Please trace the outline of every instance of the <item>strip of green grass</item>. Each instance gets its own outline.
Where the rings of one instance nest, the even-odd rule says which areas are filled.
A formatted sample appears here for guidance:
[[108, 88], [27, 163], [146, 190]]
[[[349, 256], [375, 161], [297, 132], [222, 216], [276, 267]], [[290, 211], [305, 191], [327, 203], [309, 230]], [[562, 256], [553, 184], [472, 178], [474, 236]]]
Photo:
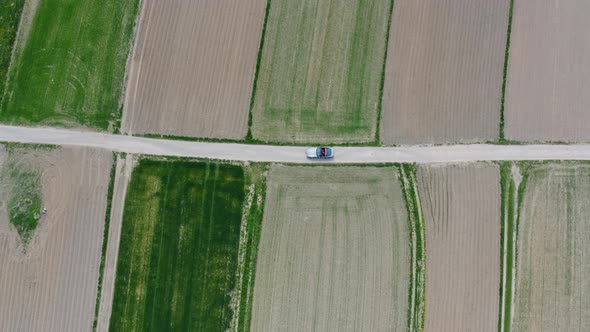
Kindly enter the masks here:
[[110, 176], [109, 185], [107, 193], [107, 206], [105, 216], [105, 223], [103, 233], [103, 238], [101, 254], [101, 259], [99, 269], [99, 275], [96, 301], [94, 318], [93, 325], [93, 331], [96, 331], [100, 302], [102, 287], [104, 271], [106, 251], [108, 242], [108, 238], [111, 215], [112, 200], [114, 188], [115, 177], [116, 173], [117, 155], [116, 153], [113, 153], [113, 163], [111, 169]]
[[232, 318], [231, 295], [236, 286], [236, 276], [245, 181], [243, 169], [239, 166], [204, 162], [154, 160], [142, 159], [135, 169], [128, 190], [124, 212], [110, 329], [116, 331], [168, 331], [223, 330], [229, 328]]
[[379, 90], [379, 95], [377, 111], [377, 122], [375, 132], [375, 145], [380, 145], [380, 129], [382, 109], [385, 76], [386, 72], [386, 66], [391, 27], [391, 23], [394, 5], [394, 1], [390, 0], [389, 15], [385, 42], [384, 53], [384, 57], [382, 65], [381, 80]]
[[[415, 262], [411, 265], [417, 267], [411, 272], [410, 281], [410, 290], [408, 293], [408, 300], [409, 304], [408, 313], [408, 331], [423, 331], [425, 318], [425, 261], [426, 263], [424, 236], [424, 228], [422, 214], [420, 207], [418, 194], [415, 189], [416, 185], [417, 173], [415, 164], [402, 164], [400, 171], [403, 178], [401, 182], [402, 186], [402, 190], [408, 213], [410, 228], [412, 235], [416, 242], [415, 249], [412, 244], [412, 250], [415, 254]], [[410, 301], [413, 297], [415, 302]], [[410, 315], [413, 311], [413, 317]]]
[[16, 37], [18, 27], [25, 0], [2, 0], [0, 3], [0, 102], [4, 94], [4, 90], [6, 77], [11, 58], [13, 48]]
[[[500, 269], [500, 294], [498, 324], [498, 331], [502, 332], [502, 326], [504, 326], [503, 331], [510, 331], [512, 292], [513, 268], [514, 258], [514, 248], [515, 196], [516, 192], [515, 183], [512, 178], [511, 171], [512, 163], [508, 162], [500, 162], [501, 190], [501, 245], [500, 260], [501, 264]], [[505, 275], [506, 281], [506, 288], [503, 287], [503, 279]], [[506, 255], [506, 271], [504, 268], [504, 255]], [[504, 309], [504, 320], [502, 323], [502, 306]], [[506, 238], [506, 247], [504, 243]]]
[[349, 2], [306, 0], [273, 2], [270, 8], [254, 96], [251, 133], [253, 138], [261, 141], [308, 142], [374, 142], [384, 57], [391, 6], [391, 1], [354, 0]]
[[504, 130], [505, 122], [505, 97], [507, 82], [507, 74], [509, 57], [509, 53], [511, 36], [512, 22], [513, 14], [514, 0], [510, 0], [509, 14], [508, 23], [506, 43], [504, 64], [503, 69], [503, 76], [501, 101], [500, 120], [500, 126], [499, 140], [501, 143], [505, 141], [505, 134]]
[[115, 126], [119, 117], [120, 101], [126, 64], [138, 7], [139, 0], [88, 0], [84, 1], [66, 0], [42, 0], [39, 4], [23, 49], [15, 59], [10, 69], [6, 89], [0, 110], [0, 121], [15, 124], [39, 124], [65, 126], [88, 126], [107, 130], [110, 124]]
[[256, 268], [257, 256], [262, 224], [266, 191], [266, 176], [262, 174], [268, 171], [269, 164], [257, 163], [246, 168], [247, 172], [248, 182], [253, 185], [253, 195], [251, 204], [247, 212], [247, 238], [245, 258], [242, 274], [244, 278], [242, 282], [242, 287], [240, 295], [239, 321], [238, 328], [239, 331], [250, 331], [250, 325], [252, 313], [253, 294]]

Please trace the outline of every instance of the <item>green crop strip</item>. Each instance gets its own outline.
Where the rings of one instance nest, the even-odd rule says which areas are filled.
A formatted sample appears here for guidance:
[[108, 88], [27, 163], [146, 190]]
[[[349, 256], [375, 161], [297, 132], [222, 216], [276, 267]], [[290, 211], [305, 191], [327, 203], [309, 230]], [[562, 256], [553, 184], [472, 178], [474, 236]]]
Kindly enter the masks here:
[[96, 331], [99, 310], [103, 279], [104, 273], [105, 259], [108, 240], [109, 229], [111, 217], [112, 197], [113, 197], [114, 185], [116, 172], [116, 168], [117, 154], [113, 152], [113, 162], [111, 167], [110, 178], [107, 194], [107, 203], [105, 215], [105, 221], [103, 233], [103, 239], [101, 253], [101, 259], [99, 269], [99, 275], [97, 293], [94, 318], [93, 325], [93, 331]]
[[510, 43], [511, 37], [512, 23], [514, 3], [514, 0], [510, 0], [509, 13], [506, 44], [504, 64], [503, 69], [503, 76], [501, 97], [500, 122], [500, 128], [499, 139], [500, 143], [505, 142], [505, 134], [504, 130], [505, 120], [505, 98], [507, 82], [507, 74], [509, 58]]
[[375, 145], [380, 145], [380, 130], [382, 109], [384, 89], [385, 75], [388, 51], [388, 47], [389, 43], [391, 28], [391, 23], [394, 5], [394, 1], [390, 0], [389, 15], [387, 27], [387, 31], [385, 39], [384, 58], [382, 66], [382, 69], [379, 95], [377, 111], [377, 120], [375, 132]]
[[0, 2], [0, 103], [4, 94], [4, 90], [7, 73], [9, 67], [13, 49], [17, 34], [17, 30], [25, 1], [23, 0], [5, 0]]
[[256, 268], [257, 256], [262, 224], [266, 191], [266, 176], [262, 175], [269, 169], [269, 164], [256, 163], [245, 167], [248, 181], [253, 187], [251, 202], [248, 209], [246, 217], [246, 232], [247, 236], [244, 265], [241, 273], [243, 276], [242, 287], [240, 293], [240, 298], [239, 319], [237, 327], [238, 331], [249, 331], [252, 313], [253, 294]]
[[10, 180], [11, 186], [9, 193], [8, 208], [9, 220], [15, 227], [18, 233], [26, 246], [38, 224], [41, 217], [41, 204], [42, 200], [41, 191], [41, 177], [39, 171], [33, 168], [25, 167], [14, 162], [9, 162], [6, 168], [4, 175]]
[[249, 108], [248, 121], [248, 131], [245, 140], [249, 141], [253, 140], [252, 135], [251, 129], [252, 125], [252, 112], [255, 98], [259, 72], [262, 55], [267, 26], [267, 23], [270, 10], [271, 0], [267, 0], [265, 11], [265, 15], [264, 19], [262, 32], [259, 46], [255, 71], [253, 82], [253, 86], [251, 96]]
[[232, 320], [232, 295], [235, 291], [240, 235], [240, 230], [245, 184], [244, 172], [241, 166], [209, 162], [177, 161], [142, 159], [135, 168], [129, 185], [124, 212], [112, 314], [110, 324], [110, 330], [172, 330], [176, 331], [199, 330], [224, 330], [229, 328]]
[[[416, 268], [411, 270], [410, 281], [410, 289], [408, 293], [408, 318], [407, 316], [408, 331], [423, 331], [425, 318], [425, 266], [426, 262], [424, 238], [424, 229], [422, 212], [420, 208], [419, 197], [415, 189], [417, 176], [416, 164], [401, 164], [400, 169], [402, 190], [408, 213], [410, 231], [412, 235], [412, 240], [410, 243], [411, 249], [413, 253], [412, 258], [413, 259], [412, 266]], [[412, 246], [415, 240], [416, 246]]]
[[[512, 178], [511, 171], [512, 163], [508, 162], [500, 162], [500, 169], [501, 201], [501, 226], [500, 279], [500, 294], [498, 322], [498, 332], [510, 330], [512, 294], [513, 267], [514, 259], [514, 248], [515, 196], [516, 192], [515, 183]], [[506, 264], [504, 267], [504, 257], [506, 257]], [[506, 286], [504, 289], [504, 277]], [[505, 318], [502, 322], [502, 316]]]
[[125, 69], [131, 44], [131, 39], [138, 10], [138, 0], [93, 0], [81, 1], [59, 0], [42, 0], [38, 5], [25, 43], [14, 58], [8, 73], [6, 88], [0, 109], [0, 121], [16, 124], [36, 124], [55, 125], [68, 127], [80, 125], [106, 129], [116, 125], [118, 120]]

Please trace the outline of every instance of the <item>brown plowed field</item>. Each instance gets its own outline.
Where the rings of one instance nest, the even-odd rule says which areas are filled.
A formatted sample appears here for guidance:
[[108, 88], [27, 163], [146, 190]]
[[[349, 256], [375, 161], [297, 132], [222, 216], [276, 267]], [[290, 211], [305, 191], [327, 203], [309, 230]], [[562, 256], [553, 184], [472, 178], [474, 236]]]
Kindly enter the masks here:
[[539, 166], [530, 171], [519, 214], [517, 249], [516, 280], [514, 297], [512, 331], [590, 331], [590, 203], [590, 164], [571, 164], [551, 164]]
[[490, 1], [486, 0], [461, 1], [457, 0], [428, 0], [424, 1], [396, 0], [394, 5], [385, 75], [380, 136], [383, 144], [407, 144], [430, 143], [475, 142], [499, 139], [500, 105], [504, 57], [509, 9], [509, 0]]
[[352, 167], [295, 167], [275, 165], [271, 167], [264, 214], [254, 289], [252, 331], [375, 331], [388, 330], [405, 331], [407, 327], [410, 256], [410, 237], [407, 213], [396, 168]]
[[[29, 243], [25, 252], [18, 234], [8, 220], [5, 204], [1, 208], [0, 219], [0, 322], [2, 331], [89, 331], [92, 327], [96, 298], [109, 177], [112, 163], [112, 153], [107, 151], [78, 148], [59, 148], [53, 151], [25, 149], [17, 155], [17, 163], [32, 165], [41, 171], [42, 203], [47, 210]], [[4, 159], [6, 153], [2, 153], [0, 159]]]
[[426, 308], [425, 331], [497, 331], [500, 276], [500, 184], [499, 169], [496, 164], [473, 164], [420, 166], [418, 170], [418, 186], [424, 214], [426, 239]]
[[144, 0], [141, 11], [138, 36], [131, 61], [122, 125], [123, 132], [135, 134], [151, 133], [184, 136], [240, 139], [246, 136], [248, 125], [248, 114], [257, 56], [265, 13], [266, 0], [239, 1], [227, 0], [205, 1], [183, 0], [164, 1]]
[[508, 70], [505, 109], [505, 134], [507, 139], [527, 141], [590, 141], [590, 42], [590, 2], [586, 0], [548, 0], [544, 1], [514, 1], [514, 9]]

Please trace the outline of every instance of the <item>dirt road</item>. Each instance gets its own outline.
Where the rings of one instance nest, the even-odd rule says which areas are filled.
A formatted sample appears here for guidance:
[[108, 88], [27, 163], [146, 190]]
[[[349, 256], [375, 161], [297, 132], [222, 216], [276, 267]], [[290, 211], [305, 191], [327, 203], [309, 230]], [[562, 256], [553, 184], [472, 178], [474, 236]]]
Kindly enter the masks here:
[[[289, 146], [250, 145], [244, 144], [196, 142], [147, 138], [91, 132], [84, 132], [65, 129], [24, 127], [0, 125], [0, 141], [7, 142], [36, 143], [102, 148], [118, 152], [141, 154], [163, 155], [246, 161], [287, 162], [301, 163], [316, 162], [307, 160], [304, 155], [305, 147]], [[475, 144], [471, 145], [376, 147], [337, 147], [333, 162], [348, 163], [416, 162], [421, 163], [508, 160], [590, 160], [590, 144], [562, 145], [504, 145]]]

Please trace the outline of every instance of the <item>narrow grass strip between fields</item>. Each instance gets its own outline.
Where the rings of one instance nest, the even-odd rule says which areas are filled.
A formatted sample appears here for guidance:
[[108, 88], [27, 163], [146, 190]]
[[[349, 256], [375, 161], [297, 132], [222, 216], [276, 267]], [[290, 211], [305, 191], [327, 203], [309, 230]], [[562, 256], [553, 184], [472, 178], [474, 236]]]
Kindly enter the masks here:
[[416, 164], [401, 164], [400, 170], [402, 190], [408, 213], [409, 225], [411, 237], [410, 246], [411, 246], [412, 258], [410, 276], [410, 286], [408, 294], [408, 308], [407, 327], [408, 331], [424, 331], [425, 307], [425, 267], [426, 259], [425, 254], [424, 227], [423, 218], [420, 201], [416, 185]]
[[255, 97], [258, 80], [258, 76], [261, 62], [262, 54], [267, 26], [271, 3], [271, 0], [267, 0], [263, 25], [259, 47], [257, 57], [257, 59], [254, 76], [251, 96], [249, 108], [248, 121], [248, 129], [245, 141], [249, 142], [253, 140], [251, 129], [252, 125], [252, 112], [254, 104]]
[[255, 163], [244, 167], [245, 173], [250, 189], [246, 198], [245, 207], [245, 229], [240, 232], [244, 235], [245, 246], [242, 250], [242, 243], [240, 243], [240, 255], [244, 259], [238, 267], [238, 273], [241, 280], [237, 284], [240, 288], [238, 313], [234, 313], [238, 322], [234, 326], [234, 331], [250, 331], [250, 325], [252, 314], [252, 303], [258, 248], [260, 238], [266, 191], [266, 173], [270, 165], [265, 163]]
[[113, 157], [107, 194], [107, 203], [105, 217], [105, 221], [103, 233], [103, 239], [101, 251], [101, 257], [99, 269], [99, 275], [97, 289], [94, 318], [92, 327], [93, 331], [96, 331], [99, 311], [102, 287], [106, 253], [111, 215], [112, 200], [113, 196], [116, 169], [118, 154], [113, 152]]
[[7, 76], [12, 56], [17, 34], [19, 24], [25, 2], [25, 0], [6, 0], [0, 2], [0, 105], [3, 98], [7, 80]]
[[505, 121], [505, 99], [507, 80], [507, 74], [509, 58], [510, 42], [511, 38], [512, 22], [513, 14], [514, 0], [510, 0], [509, 13], [508, 22], [506, 43], [504, 63], [503, 70], [503, 76], [501, 96], [500, 120], [500, 124], [499, 129], [500, 129], [499, 136], [499, 142], [502, 143], [506, 140], [505, 135], [504, 129]]
[[514, 180], [511, 174], [511, 169], [514, 165], [510, 162], [500, 162], [500, 169], [501, 201], [501, 247], [500, 256], [501, 260], [500, 273], [499, 301], [498, 332], [504, 332], [510, 325], [510, 315], [512, 296], [512, 291], [514, 255], [514, 232], [515, 200], [516, 188]]
[[388, 46], [390, 37], [390, 33], [392, 17], [394, 5], [394, 1], [390, 0], [389, 13], [387, 28], [387, 32], [385, 37], [384, 58], [382, 66], [381, 76], [380, 87], [377, 111], [377, 120], [375, 130], [375, 145], [380, 145], [380, 131], [382, 108], [383, 98], [386, 66], [388, 51]]

